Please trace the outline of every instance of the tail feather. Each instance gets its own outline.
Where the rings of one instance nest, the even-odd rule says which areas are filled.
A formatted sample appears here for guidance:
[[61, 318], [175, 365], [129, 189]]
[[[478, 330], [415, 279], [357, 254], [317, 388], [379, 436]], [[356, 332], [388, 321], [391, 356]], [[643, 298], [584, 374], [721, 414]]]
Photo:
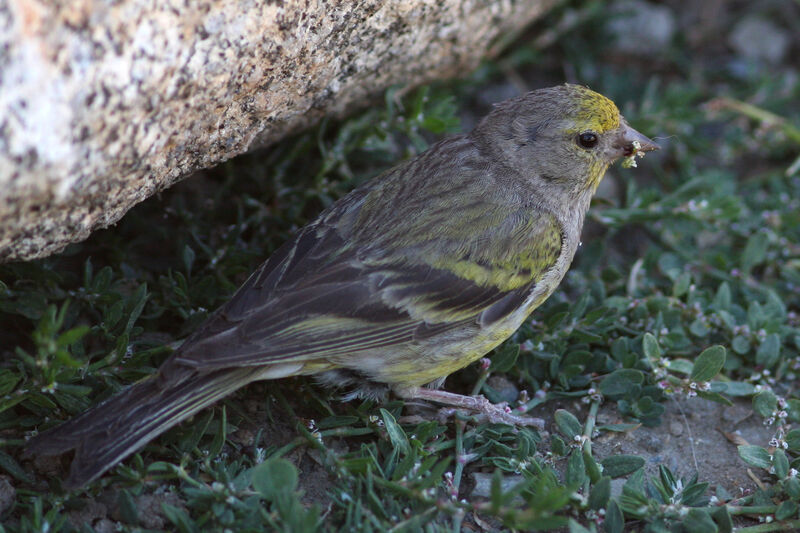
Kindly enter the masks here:
[[177, 384], [162, 385], [156, 376], [133, 386], [73, 419], [31, 438], [26, 447], [26, 453], [33, 455], [55, 455], [76, 449], [69, 476], [63, 485], [67, 488], [75, 488], [94, 480], [118, 462], [145, 445], [148, 441], [197, 412], [253, 380], [256, 374], [253, 368], [241, 368], [202, 374], [194, 374]]

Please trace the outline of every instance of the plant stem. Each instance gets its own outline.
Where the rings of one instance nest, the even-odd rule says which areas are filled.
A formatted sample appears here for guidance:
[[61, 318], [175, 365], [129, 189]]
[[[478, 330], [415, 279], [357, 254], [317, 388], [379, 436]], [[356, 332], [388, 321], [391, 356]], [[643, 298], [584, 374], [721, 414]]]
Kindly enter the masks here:
[[737, 533], [763, 533], [777, 531], [797, 531], [800, 526], [800, 520], [793, 520], [788, 522], [784, 521], [767, 523], [752, 526], [737, 528], [733, 531]]
[[[590, 406], [589, 412], [585, 424], [583, 434], [584, 438], [583, 449], [587, 456], [591, 456], [592, 448], [591, 437], [595, 427], [596, 422], [596, 418], [600, 403], [599, 401], [593, 401]], [[588, 494], [591, 481], [588, 477], [584, 483], [583, 490], [584, 494]]]
[[773, 505], [742, 506], [736, 506], [728, 505], [727, 508], [728, 512], [733, 515], [767, 514], [772, 514], [777, 510], [777, 506]]
[[784, 118], [776, 114], [751, 104], [735, 99], [724, 97], [719, 99], [715, 103], [721, 108], [728, 108], [755, 120], [765, 124], [779, 127], [785, 135], [795, 142], [800, 143], [800, 130]]

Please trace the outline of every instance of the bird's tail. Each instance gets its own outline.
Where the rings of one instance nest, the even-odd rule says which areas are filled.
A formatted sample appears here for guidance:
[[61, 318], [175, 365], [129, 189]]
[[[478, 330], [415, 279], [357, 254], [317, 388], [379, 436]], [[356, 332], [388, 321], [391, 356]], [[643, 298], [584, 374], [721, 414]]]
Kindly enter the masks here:
[[97, 478], [107, 470], [155, 437], [193, 414], [253, 380], [254, 374], [252, 367], [220, 370], [205, 374], [191, 374], [180, 382], [164, 386], [156, 376], [134, 385], [73, 419], [33, 437], [26, 446], [26, 455], [56, 455], [75, 449], [75, 454], [69, 476], [63, 485], [67, 488], [77, 488]]

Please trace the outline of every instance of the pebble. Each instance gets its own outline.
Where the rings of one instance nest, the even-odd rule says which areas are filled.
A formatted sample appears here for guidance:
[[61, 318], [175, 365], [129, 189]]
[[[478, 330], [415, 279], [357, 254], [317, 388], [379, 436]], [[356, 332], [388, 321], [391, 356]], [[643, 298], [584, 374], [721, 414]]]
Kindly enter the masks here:
[[498, 401], [512, 403], [517, 401], [519, 394], [519, 389], [514, 383], [502, 376], [498, 375], [488, 377], [487, 384], [494, 390], [498, 397]]
[[[471, 476], [474, 483], [474, 487], [471, 493], [471, 498], [478, 497], [488, 498], [491, 494], [491, 489], [493, 474], [483, 473], [472, 473]], [[507, 492], [517, 485], [525, 481], [524, 477], [520, 475], [506, 475], [501, 478], [501, 491]]]

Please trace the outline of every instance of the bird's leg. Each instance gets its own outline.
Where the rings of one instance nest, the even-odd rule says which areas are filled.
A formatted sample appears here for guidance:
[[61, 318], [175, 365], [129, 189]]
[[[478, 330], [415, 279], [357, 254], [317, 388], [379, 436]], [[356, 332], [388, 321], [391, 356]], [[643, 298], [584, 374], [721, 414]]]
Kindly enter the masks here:
[[502, 423], [510, 425], [535, 426], [540, 429], [544, 429], [544, 421], [539, 418], [528, 417], [517, 414], [505, 403], [493, 404], [482, 395], [472, 396], [461, 395], [440, 390], [425, 388], [410, 388], [397, 391], [398, 395], [406, 399], [419, 399], [446, 405], [459, 409], [466, 409], [484, 416], [491, 423]]

